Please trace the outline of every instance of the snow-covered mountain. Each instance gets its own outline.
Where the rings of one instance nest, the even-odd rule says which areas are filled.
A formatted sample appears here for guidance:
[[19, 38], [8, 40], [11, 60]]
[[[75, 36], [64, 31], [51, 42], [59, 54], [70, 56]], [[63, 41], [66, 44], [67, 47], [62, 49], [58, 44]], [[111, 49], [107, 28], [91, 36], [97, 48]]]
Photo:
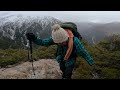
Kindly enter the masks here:
[[27, 32], [31, 32], [35, 34], [40, 36], [42, 38], [47, 38], [45, 37], [50, 36], [51, 32], [51, 26], [56, 23], [61, 23], [61, 21], [52, 17], [48, 16], [29, 16], [18, 14], [11, 14], [4, 16], [0, 17], [0, 37], [3, 38], [1, 37], [6, 37], [14, 41], [14, 42], [19, 44], [20, 45], [24, 45], [24, 47], [27, 43], [27, 40], [25, 35]]

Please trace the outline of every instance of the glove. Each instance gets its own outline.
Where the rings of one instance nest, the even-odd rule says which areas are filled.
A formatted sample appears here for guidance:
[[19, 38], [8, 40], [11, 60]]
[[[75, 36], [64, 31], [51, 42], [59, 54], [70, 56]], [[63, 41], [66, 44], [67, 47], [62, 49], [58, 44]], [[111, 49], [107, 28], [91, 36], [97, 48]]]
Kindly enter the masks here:
[[27, 33], [26, 36], [28, 40], [32, 40], [32, 41], [36, 39], [35, 35], [32, 33]]

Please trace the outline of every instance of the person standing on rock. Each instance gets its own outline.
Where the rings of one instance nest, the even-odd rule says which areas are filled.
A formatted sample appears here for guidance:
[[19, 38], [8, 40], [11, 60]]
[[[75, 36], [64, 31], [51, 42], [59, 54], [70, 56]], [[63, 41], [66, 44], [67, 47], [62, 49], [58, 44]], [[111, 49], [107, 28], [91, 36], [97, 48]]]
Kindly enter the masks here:
[[68, 59], [66, 60], [64, 60], [64, 58], [68, 49], [69, 36], [67, 32], [67, 31], [60, 27], [60, 25], [56, 24], [52, 26], [52, 33], [51, 37], [45, 39], [41, 39], [33, 34], [34, 33], [27, 33], [26, 35], [28, 40], [32, 40], [35, 44], [43, 46], [58, 45], [58, 50], [59, 54], [57, 55], [56, 59], [59, 64], [60, 68], [63, 73], [62, 75], [62, 79], [71, 79], [72, 73], [75, 66], [76, 58], [79, 54], [80, 55], [87, 61], [89, 65], [93, 65], [94, 64], [94, 60], [92, 59], [90, 55], [85, 48], [81, 42], [78, 38], [74, 36], [73, 39], [73, 48], [71, 53]]

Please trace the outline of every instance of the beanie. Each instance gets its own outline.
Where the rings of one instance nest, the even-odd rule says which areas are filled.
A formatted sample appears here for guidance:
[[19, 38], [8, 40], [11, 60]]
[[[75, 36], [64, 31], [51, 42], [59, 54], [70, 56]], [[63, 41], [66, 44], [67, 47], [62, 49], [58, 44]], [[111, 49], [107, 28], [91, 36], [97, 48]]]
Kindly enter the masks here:
[[68, 37], [68, 33], [62, 28], [61, 28], [59, 24], [56, 24], [52, 26], [52, 38], [55, 43], [61, 43], [67, 41], [69, 36]]

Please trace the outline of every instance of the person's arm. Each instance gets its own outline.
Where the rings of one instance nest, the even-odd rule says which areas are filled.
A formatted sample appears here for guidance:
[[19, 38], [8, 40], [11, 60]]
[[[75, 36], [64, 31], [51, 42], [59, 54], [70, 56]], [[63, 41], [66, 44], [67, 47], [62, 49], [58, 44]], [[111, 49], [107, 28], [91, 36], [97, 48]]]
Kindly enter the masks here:
[[94, 64], [94, 62], [90, 55], [85, 48], [81, 42], [78, 38], [74, 38], [74, 42], [76, 47], [76, 50], [79, 55], [83, 55], [82, 56], [88, 63], [90, 65]]
[[61, 50], [62, 52], [61, 48], [62, 50], [61, 46], [58, 45], [57, 48], [57, 55], [56, 59], [59, 64], [63, 59], [62, 53]]
[[72, 52], [73, 48], [73, 36], [74, 36], [72, 32], [69, 30], [65, 30], [68, 32], [69, 38], [68, 45], [68, 49], [64, 58], [64, 60], [68, 60], [68, 59]]
[[36, 34], [30, 33], [26, 33], [26, 35], [27, 39], [33, 42], [38, 45], [44, 46], [48, 46], [56, 44], [53, 42], [53, 41], [52, 37], [44, 39], [41, 39], [36, 36], [34, 35]]
[[35, 40], [33, 40], [34, 43], [38, 45], [44, 46], [48, 46], [56, 44], [54, 43], [52, 38], [50, 37], [51, 38], [41, 39], [37, 37]]
[[56, 59], [59, 64], [62, 60], [63, 59], [61, 55], [58, 55], [56, 58]]

